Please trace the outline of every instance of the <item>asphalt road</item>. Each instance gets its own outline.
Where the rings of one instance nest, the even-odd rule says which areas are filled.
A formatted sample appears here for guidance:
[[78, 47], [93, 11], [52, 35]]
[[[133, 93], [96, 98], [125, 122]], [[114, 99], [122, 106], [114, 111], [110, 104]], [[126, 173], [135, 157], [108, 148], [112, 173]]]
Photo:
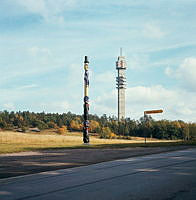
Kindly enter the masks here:
[[117, 148], [105, 149], [107, 148], [99, 149], [55, 149], [30, 152], [25, 152], [5, 154], [0, 154], [0, 179], [11, 177], [24, 175], [42, 172], [51, 171], [82, 166], [103, 162], [114, 160], [127, 158], [131, 157], [148, 155], [152, 154], [165, 152], [185, 149], [189, 148], [186, 146], [168, 146], [164, 147], [141, 147]]
[[17, 177], [4, 180], [0, 180], [0, 200], [6, 200], [10, 199], [19, 200], [27, 199], [34, 200], [84, 200], [137, 200], [157, 200], [161, 199], [166, 200], [196, 200], [196, 148], [195, 148], [171, 152], [144, 156], [125, 159], [106, 162], [80, 167], [53, 171], [36, 174]]
[[25, 152], [5, 154], [0, 154], [0, 179], [5, 178], [30, 174], [35, 174], [41, 172], [51, 171], [82, 166], [92, 164], [108, 161], [138, 156], [142, 156], [152, 154], [178, 150], [183, 149], [187, 149], [187, 146], [168, 146], [164, 147], [138, 147], [120, 148], [104, 149], [106, 148], [100, 149], [55, 149], [38, 151], [30, 152]]

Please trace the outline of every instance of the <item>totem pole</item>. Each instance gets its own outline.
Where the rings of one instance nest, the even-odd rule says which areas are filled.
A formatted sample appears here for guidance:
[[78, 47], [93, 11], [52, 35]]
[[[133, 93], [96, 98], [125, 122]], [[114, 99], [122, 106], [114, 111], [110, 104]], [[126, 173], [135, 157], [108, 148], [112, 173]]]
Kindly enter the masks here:
[[84, 114], [83, 131], [83, 142], [86, 144], [90, 143], [89, 142], [89, 137], [88, 133], [89, 129], [89, 122], [88, 118], [89, 108], [89, 99], [88, 95], [89, 81], [88, 65], [89, 63], [88, 58], [89, 57], [85, 56], [84, 65], [84, 71], [85, 69], [84, 78]]

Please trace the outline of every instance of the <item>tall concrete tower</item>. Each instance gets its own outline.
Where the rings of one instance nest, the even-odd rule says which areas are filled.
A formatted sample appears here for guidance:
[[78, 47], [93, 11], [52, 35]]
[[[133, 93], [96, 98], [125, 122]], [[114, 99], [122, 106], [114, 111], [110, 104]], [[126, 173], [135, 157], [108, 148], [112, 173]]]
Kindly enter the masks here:
[[126, 61], [124, 56], [122, 56], [122, 47], [120, 50], [120, 56], [118, 56], [118, 61], [117, 59], [116, 64], [117, 74], [118, 72], [116, 79], [116, 83], [118, 91], [118, 121], [122, 121], [120, 120], [125, 119], [125, 90], [126, 82], [125, 71], [127, 67]]

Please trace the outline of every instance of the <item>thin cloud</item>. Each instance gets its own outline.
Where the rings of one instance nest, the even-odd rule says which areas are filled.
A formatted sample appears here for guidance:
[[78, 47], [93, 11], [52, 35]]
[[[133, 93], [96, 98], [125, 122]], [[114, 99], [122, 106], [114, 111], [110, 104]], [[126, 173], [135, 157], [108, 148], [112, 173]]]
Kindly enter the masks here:
[[182, 84], [184, 84], [186, 87], [187, 88], [196, 92], [196, 58], [192, 57], [190, 58], [185, 58], [183, 62], [179, 67], [176, 72], [176, 78], [180, 80]]
[[115, 82], [115, 73], [114, 72], [112, 73], [111, 71], [107, 71], [103, 73], [101, 73], [96, 75], [95, 80], [96, 82], [101, 83], [106, 83], [110, 84]]
[[192, 57], [187, 57], [189, 58], [185, 58], [182, 62], [177, 68], [178, 69], [172, 69], [171, 67], [167, 67], [165, 70], [165, 74], [169, 77], [173, 79], [174, 79], [178, 80], [183, 87], [187, 90], [189, 90], [195, 92], [196, 90], [196, 58]]
[[161, 30], [161, 29], [158, 25], [154, 24], [150, 23], [152, 24], [147, 23], [149, 24], [145, 24], [143, 28], [143, 32], [142, 32], [144, 36], [149, 38], [156, 39], [160, 39], [166, 36], [167, 34], [165, 31]]
[[47, 48], [43, 48], [36, 46], [34, 46], [30, 48], [29, 47], [28, 51], [30, 55], [35, 56], [39, 56], [40, 54], [50, 56], [52, 55], [51, 50]]
[[150, 87], [144, 86], [140, 86], [129, 88], [127, 90], [127, 113], [131, 118], [135, 118], [137, 119], [142, 116], [143, 111], [147, 109], [163, 109], [164, 111], [163, 115], [157, 116], [157, 118], [176, 119], [181, 119], [186, 121], [190, 120], [194, 121], [195, 120], [196, 110], [195, 112], [196, 106], [196, 97], [193, 97], [191, 93], [187, 91], [183, 90], [167, 89], [160, 85]]
[[28, 12], [34, 14], [36, 14], [40, 16], [47, 22], [55, 22], [60, 24], [64, 23], [63, 12], [72, 7], [75, 5], [75, 0], [58, 0], [58, 4], [56, 1], [52, 0], [15, 0], [15, 4], [16, 3]]
[[66, 101], [58, 101], [54, 102], [47, 102], [41, 103], [37, 106], [41, 108], [39, 109], [46, 111], [44, 112], [56, 113], [54, 112], [59, 113], [64, 113], [70, 111], [70, 104]]
[[31, 84], [29, 85], [25, 85], [17, 88], [17, 90], [24, 90], [28, 89], [37, 88], [39, 86], [35, 84]]
[[14, 103], [9, 102], [4, 104], [3, 103], [3, 108], [4, 110], [8, 110], [12, 111], [15, 110], [15, 106]]

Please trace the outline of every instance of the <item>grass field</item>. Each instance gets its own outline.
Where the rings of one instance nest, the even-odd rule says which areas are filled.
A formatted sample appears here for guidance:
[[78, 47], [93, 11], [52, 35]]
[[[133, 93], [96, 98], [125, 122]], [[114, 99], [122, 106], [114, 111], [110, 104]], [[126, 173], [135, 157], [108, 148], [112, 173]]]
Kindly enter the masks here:
[[72, 132], [65, 135], [57, 135], [54, 131], [48, 130], [49, 131], [44, 131], [40, 133], [21, 133], [9, 131], [4, 131], [0, 132], [0, 153], [8, 153], [26, 151], [30, 151], [43, 149], [62, 148], [120, 148], [140, 146], [160, 146], [175, 145], [182, 144], [182, 141], [167, 140], [147, 139], [147, 145], [144, 144], [144, 138], [134, 137], [130, 140], [118, 139], [101, 139], [95, 136], [90, 136], [90, 145], [83, 145], [82, 138], [82, 133]]

